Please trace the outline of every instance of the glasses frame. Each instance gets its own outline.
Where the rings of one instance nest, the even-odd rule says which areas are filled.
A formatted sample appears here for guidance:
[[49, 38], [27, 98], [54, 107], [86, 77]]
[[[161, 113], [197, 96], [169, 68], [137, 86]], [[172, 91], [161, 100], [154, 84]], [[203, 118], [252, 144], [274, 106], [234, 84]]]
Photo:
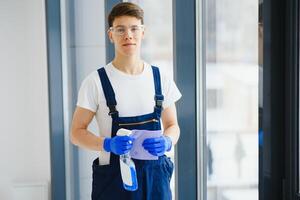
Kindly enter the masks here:
[[[120, 26], [113, 27], [109, 27], [109, 29], [107, 30], [114, 32], [116, 35], [120, 36], [124, 36], [126, 32], [127, 31], [132, 28], [135, 27], [139, 27], [140, 29], [139, 31], [143, 30], [142, 31], [145, 29], [145, 25], [136, 25], [128, 26], [118, 25]], [[126, 29], [124, 33], [122, 34], [116, 32], [115, 29], [119, 27], [124, 27]], [[136, 36], [138, 34], [136, 33], [135, 33], [130, 30], [131, 33]]]

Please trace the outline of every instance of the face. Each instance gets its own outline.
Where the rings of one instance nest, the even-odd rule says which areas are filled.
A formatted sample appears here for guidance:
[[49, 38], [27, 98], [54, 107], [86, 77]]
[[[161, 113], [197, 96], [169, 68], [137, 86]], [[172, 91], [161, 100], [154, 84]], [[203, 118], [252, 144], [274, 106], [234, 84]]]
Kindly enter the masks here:
[[116, 53], [121, 55], [126, 56], [138, 55], [140, 52], [141, 42], [144, 37], [144, 29], [141, 25], [141, 20], [138, 19], [134, 17], [128, 16], [120, 16], [122, 17], [117, 17], [113, 22], [113, 24], [112, 29], [108, 29], [108, 34], [110, 39], [114, 44]]

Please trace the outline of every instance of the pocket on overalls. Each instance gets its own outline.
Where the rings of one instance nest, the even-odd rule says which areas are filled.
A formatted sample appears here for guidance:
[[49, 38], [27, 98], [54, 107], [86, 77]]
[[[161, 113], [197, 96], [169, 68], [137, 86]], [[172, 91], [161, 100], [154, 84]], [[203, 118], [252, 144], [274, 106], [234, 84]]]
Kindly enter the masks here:
[[100, 165], [96, 163], [98, 162], [94, 162], [92, 167], [93, 169], [93, 173], [92, 178], [93, 176], [92, 185], [92, 200], [99, 200], [101, 196], [105, 194], [105, 191], [107, 191], [107, 189], [111, 187], [117, 175], [117, 172], [109, 165]]
[[165, 160], [166, 166], [165, 164], [167, 172], [169, 180], [170, 181], [174, 170], [174, 166], [173, 162], [172, 162], [170, 157], [166, 157]]
[[152, 185], [151, 184], [149, 188], [151, 190], [146, 192], [150, 194], [151, 194], [151, 200], [170, 200], [172, 199], [172, 195], [170, 186], [170, 182], [173, 169], [169, 162], [167, 157], [163, 155], [162, 161], [157, 164], [153, 165], [151, 168], [152, 172], [148, 174], [150, 175], [152, 180], [150, 181]]

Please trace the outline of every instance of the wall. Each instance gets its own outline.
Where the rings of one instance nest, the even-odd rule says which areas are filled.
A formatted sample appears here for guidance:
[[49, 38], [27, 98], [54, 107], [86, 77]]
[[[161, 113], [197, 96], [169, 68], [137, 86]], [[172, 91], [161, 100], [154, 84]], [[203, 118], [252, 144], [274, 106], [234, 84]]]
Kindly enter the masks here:
[[13, 199], [14, 184], [24, 184], [30, 184], [50, 182], [50, 160], [49, 137], [49, 124], [47, 70], [46, 46], [45, 23], [45, 14], [44, 1], [34, 0], [21, 1], [13, 0], [9, 1], [0, 1], [0, 89], [1, 93], [0, 104], [0, 109], [1, 113], [0, 118], [1, 129], [0, 150], [0, 199], [8, 200]]

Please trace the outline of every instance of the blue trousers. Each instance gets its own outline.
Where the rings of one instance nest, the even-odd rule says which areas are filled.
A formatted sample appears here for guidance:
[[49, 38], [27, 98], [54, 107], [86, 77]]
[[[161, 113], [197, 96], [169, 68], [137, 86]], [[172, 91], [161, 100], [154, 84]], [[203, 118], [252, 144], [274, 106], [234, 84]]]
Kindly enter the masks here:
[[126, 191], [123, 187], [123, 183], [121, 177], [119, 165], [115, 166], [105, 165], [99, 165], [98, 157], [93, 163], [93, 181], [92, 200], [124, 200], [171, 200], [172, 198], [170, 187], [170, 181], [173, 171], [173, 164], [169, 157], [164, 156], [160, 156], [158, 160], [149, 160], [145, 161], [132, 159], [134, 160], [137, 172], [138, 190], [132, 192], [130, 191]]

